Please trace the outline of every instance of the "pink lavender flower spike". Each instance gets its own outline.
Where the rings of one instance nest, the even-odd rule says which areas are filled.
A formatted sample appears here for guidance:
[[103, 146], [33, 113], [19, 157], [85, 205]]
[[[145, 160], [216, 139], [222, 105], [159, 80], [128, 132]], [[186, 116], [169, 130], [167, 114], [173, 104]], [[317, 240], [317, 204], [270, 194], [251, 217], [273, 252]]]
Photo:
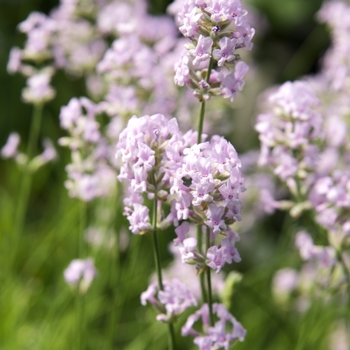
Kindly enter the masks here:
[[202, 102], [213, 96], [221, 95], [225, 98], [229, 98], [233, 101], [238, 91], [242, 90], [244, 83], [243, 78], [249, 67], [243, 62], [238, 62], [241, 58], [236, 50], [243, 49], [249, 50], [253, 47], [251, 41], [255, 32], [246, 21], [247, 11], [243, 9], [239, 0], [223, 1], [195, 1], [185, 0], [177, 18], [179, 28], [183, 35], [191, 40], [191, 43], [185, 46], [187, 51], [181, 56], [179, 62], [175, 64], [175, 83], [180, 86], [188, 85], [193, 90], [193, 94]]
[[269, 104], [270, 111], [259, 115], [256, 126], [262, 146], [259, 162], [260, 165], [270, 165], [274, 167], [274, 171], [282, 180], [287, 182], [298, 174], [307, 174], [314, 166], [319, 153], [319, 149], [316, 143], [324, 138], [322, 130], [322, 118], [317, 109], [320, 104], [319, 100], [313, 92], [310, 86], [305, 82], [298, 81], [293, 83], [289, 82], [282, 85], [276, 92], [272, 93], [269, 99]]
[[103, 135], [100, 130], [100, 125], [96, 118], [101, 111], [101, 107], [84, 97], [79, 99], [75, 98], [71, 99], [67, 106], [61, 107], [60, 120], [61, 126], [68, 131], [69, 136], [61, 138], [59, 141], [60, 145], [69, 147], [72, 153], [72, 163], [66, 167], [69, 179], [65, 183], [71, 197], [77, 197], [85, 201], [91, 201], [97, 197], [106, 196], [113, 194], [115, 186], [115, 161], [113, 152], [108, 144], [108, 140]]
[[[160, 114], [150, 116], [145, 116], [138, 118], [135, 116], [130, 119], [126, 128], [121, 132], [117, 146], [117, 157], [123, 161], [118, 178], [120, 181], [124, 181], [130, 186], [130, 190], [136, 193], [142, 194], [155, 195], [160, 201], [167, 201], [171, 193], [183, 192], [185, 188], [180, 180], [178, 183], [178, 189], [170, 189], [174, 185], [175, 173], [178, 168], [182, 166], [183, 153], [188, 145], [186, 141], [179, 130], [176, 120], [174, 119], [169, 120]], [[189, 199], [184, 196], [173, 204], [173, 208], [177, 208], [177, 217], [172, 220], [187, 219], [189, 213], [188, 209]], [[128, 202], [129, 219], [134, 220], [134, 216], [129, 212], [134, 210], [129, 197]], [[134, 233], [140, 232], [137, 225], [132, 224], [131, 226]], [[143, 220], [147, 220], [143, 209], [142, 214]], [[135, 220], [139, 223], [138, 215], [135, 215]], [[138, 207], [143, 203], [137, 203]]]
[[97, 271], [91, 258], [89, 258], [84, 260], [78, 259], [73, 260], [65, 270], [64, 273], [64, 277], [67, 283], [75, 288], [77, 288], [79, 292], [84, 293], [87, 291], [90, 285], [94, 279], [97, 273]]
[[57, 28], [56, 25], [57, 25], [56, 21], [51, 18], [50, 17], [38, 12], [32, 12], [26, 20], [20, 23], [18, 27], [20, 31], [27, 35], [27, 40], [24, 48], [22, 52], [24, 58], [41, 63], [43, 61], [51, 57], [52, 56], [51, 49], [51, 45], [52, 39], [51, 39]]
[[[204, 143], [185, 149], [182, 164], [176, 171], [174, 180], [170, 189], [170, 193], [175, 194], [173, 201], [173, 206], [177, 209], [185, 210], [186, 205], [190, 211], [188, 213], [195, 221], [201, 224], [205, 223], [208, 226], [213, 230], [214, 234], [225, 232], [228, 225], [240, 219], [240, 207], [239, 194], [244, 191], [243, 180], [240, 171], [240, 162], [236, 152], [232, 145], [222, 138], [214, 136], [210, 142]], [[177, 216], [177, 220], [182, 219], [187, 219]]]

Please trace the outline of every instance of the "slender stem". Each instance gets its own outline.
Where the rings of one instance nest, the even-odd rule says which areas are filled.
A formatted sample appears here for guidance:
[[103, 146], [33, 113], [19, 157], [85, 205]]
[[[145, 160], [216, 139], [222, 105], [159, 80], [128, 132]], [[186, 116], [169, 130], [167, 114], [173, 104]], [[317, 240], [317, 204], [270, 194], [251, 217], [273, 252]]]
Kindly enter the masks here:
[[161, 267], [160, 253], [157, 234], [157, 213], [158, 201], [156, 195], [153, 201], [152, 222], [152, 227], [153, 247], [155, 263], [159, 290], [163, 290], [162, 274]]
[[203, 126], [205, 111], [205, 101], [202, 101], [201, 104], [199, 118], [198, 125], [198, 129], [197, 144], [201, 143], [201, 139], [203, 130]]
[[118, 218], [120, 207], [121, 193], [121, 187], [119, 181], [116, 181], [115, 195], [114, 202], [114, 211], [115, 215], [113, 217], [113, 226], [112, 228], [115, 233], [115, 248], [113, 251], [110, 272], [110, 286], [112, 293], [112, 303], [109, 323], [108, 336], [109, 342], [108, 342], [110, 350], [113, 350], [115, 347], [114, 343], [116, 330], [117, 314], [117, 310], [116, 310], [118, 294], [116, 290], [117, 285], [120, 278], [120, 268], [119, 270], [120, 262], [120, 231], [118, 223]]
[[214, 62], [213, 56], [212, 54], [213, 48], [211, 52], [211, 57], [209, 63], [207, 72], [206, 77], [206, 82], [209, 83], [211, 73]]
[[43, 107], [42, 105], [35, 105], [33, 111], [33, 115], [30, 132], [28, 145], [27, 146], [27, 156], [28, 156], [30, 160], [34, 155], [36, 149], [38, 137], [40, 129]]
[[[18, 253], [19, 243], [19, 236], [23, 233], [25, 218], [27, 210], [32, 180], [32, 173], [29, 168], [27, 163], [24, 168], [22, 173], [17, 205], [15, 213], [12, 239], [10, 240], [11, 248], [11, 254], [9, 266], [13, 266], [16, 259]], [[42, 116], [42, 106], [34, 106], [29, 135], [27, 147], [27, 151], [28, 163], [32, 158], [36, 149]]]
[[[200, 285], [202, 298], [203, 303], [207, 303], [207, 295], [205, 285], [204, 277], [204, 273], [200, 273], [199, 277], [200, 281]], [[203, 256], [202, 241], [202, 227], [201, 225], [197, 225], [197, 246], [199, 251]]]
[[203, 246], [202, 239], [202, 225], [198, 224], [200, 225], [197, 225], [197, 245], [199, 253], [201, 253], [203, 256], [203, 248], [202, 244]]
[[[23, 172], [19, 195], [17, 209], [15, 215], [14, 231], [16, 235], [22, 234], [28, 202], [32, 179], [32, 174], [27, 165]], [[33, 108], [33, 114], [32, 118], [31, 123], [27, 148], [27, 156], [29, 161], [31, 160], [35, 152], [39, 134], [42, 116], [42, 106], [35, 105]]]
[[117, 179], [116, 184], [115, 192], [116, 190], [115, 197], [115, 212], [114, 210], [115, 216], [113, 217], [114, 223], [114, 227], [116, 243], [115, 245], [116, 249], [114, 250], [116, 255], [116, 264], [119, 265], [120, 263], [120, 227], [118, 219], [119, 211], [120, 211], [122, 207], [121, 203], [122, 199], [122, 188], [119, 181]]
[[169, 333], [168, 342], [169, 346], [168, 350], [175, 350], [175, 337], [174, 326], [172, 322], [168, 323], [168, 335]]
[[79, 226], [79, 230], [77, 242], [77, 254], [78, 258], [83, 258], [86, 254], [86, 246], [84, 238], [84, 232], [87, 226], [87, 215], [86, 210], [87, 212], [87, 203], [83, 201], [80, 201]]
[[[201, 139], [203, 130], [204, 117], [205, 113], [205, 101], [202, 101], [201, 104], [199, 116], [198, 127], [198, 131], [197, 142], [198, 144], [201, 143]], [[206, 82], [209, 83], [210, 77], [211, 72], [214, 60], [213, 59], [212, 54], [211, 57], [208, 68], [206, 76]]]
[[214, 326], [214, 320], [213, 311], [212, 304], [213, 306], [212, 296], [211, 279], [211, 270], [209, 267], [206, 272], [207, 281], [208, 289], [208, 299], [209, 313], [210, 325], [213, 326]]
[[[158, 283], [159, 290], [164, 290], [162, 278], [161, 262], [160, 257], [160, 253], [157, 235], [157, 219], [158, 205], [158, 201], [156, 193], [157, 191], [156, 186], [156, 182], [153, 175], [153, 181], [155, 185], [155, 197], [153, 201], [152, 220], [152, 230], [154, 254]], [[168, 324], [168, 334], [169, 350], [175, 350], [175, 340], [174, 327], [171, 321]]]
[[[201, 143], [202, 134], [203, 130], [203, 126], [205, 113], [205, 101], [202, 101], [201, 103], [198, 124], [198, 129], [197, 144]], [[200, 285], [203, 303], [206, 303], [208, 300], [207, 293], [205, 287], [204, 279], [204, 275], [202, 272], [199, 276], [200, 280]], [[202, 229], [201, 225], [197, 225], [197, 240], [198, 244], [197, 245], [200, 253], [203, 254], [202, 249]], [[213, 59], [212, 55], [211, 55], [206, 76], [206, 82], [208, 83], [210, 79], [210, 76], [214, 60]], [[210, 293], [211, 295], [211, 290]]]
[[[208, 300], [209, 314], [210, 324], [213, 328], [214, 324], [214, 318], [212, 306], [213, 305], [212, 296], [211, 277], [211, 270], [209, 267], [206, 272], [207, 281], [208, 293]], [[207, 231], [207, 242], [206, 240], [207, 245], [207, 249], [209, 249], [210, 245], [210, 230], [208, 226]]]
[[202, 302], [207, 304], [208, 300], [207, 294], [205, 286], [204, 273], [200, 273], [199, 277], [200, 279], [200, 283], [202, 298]]
[[76, 298], [76, 305], [77, 311], [76, 309], [77, 319], [77, 329], [78, 333], [77, 340], [77, 350], [84, 350], [85, 346], [85, 299], [84, 295], [81, 294], [79, 290], [78, 291]]
[[[85, 310], [85, 295], [81, 292], [79, 287], [76, 298], [77, 306], [77, 319], [78, 345], [77, 350], [83, 350], [85, 347], [86, 336], [85, 327], [86, 323]], [[77, 255], [79, 259], [85, 258], [86, 252], [86, 247], [84, 239], [84, 232], [86, 228], [87, 224], [87, 203], [83, 201], [80, 201], [79, 226], [77, 241]]]

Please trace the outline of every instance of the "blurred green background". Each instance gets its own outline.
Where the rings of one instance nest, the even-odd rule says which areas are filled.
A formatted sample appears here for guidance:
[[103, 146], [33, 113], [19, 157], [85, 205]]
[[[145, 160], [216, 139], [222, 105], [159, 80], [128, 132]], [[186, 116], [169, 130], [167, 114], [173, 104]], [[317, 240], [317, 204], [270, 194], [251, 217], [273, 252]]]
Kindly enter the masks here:
[[[26, 220], [26, 232], [21, 241], [18, 256], [11, 271], [7, 272], [9, 244], [6, 236], [11, 235], [20, 175], [15, 165], [10, 161], [0, 160], [0, 234], [1, 254], [0, 277], [0, 349], [9, 350], [51, 350], [76, 349], [76, 298], [63, 279], [63, 271], [72, 259], [76, 258], [76, 236], [81, 230], [79, 222], [81, 203], [69, 198], [63, 184], [66, 177], [64, 167], [69, 161], [69, 153], [58, 146], [59, 159], [38, 172], [33, 183]], [[250, 241], [241, 248], [242, 263], [233, 267], [243, 273], [243, 281], [235, 287], [232, 297], [232, 312], [248, 331], [246, 342], [237, 344], [236, 349], [257, 350], [316, 350], [329, 349], [327, 338], [341, 312], [331, 300], [326, 304], [317, 301], [305, 314], [299, 314], [296, 310], [276, 304], [271, 295], [271, 278], [278, 268], [298, 264], [288, 239], [280, 235], [283, 223], [291, 233], [295, 224], [279, 213], [255, 225], [248, 234]], [[94, 257], [99, 274], [85, 298], [85, 349], [121, 349], [134, 350], [167, 348], [166, 327], [156, 323], [153, 308], [140, 306], [139, 294], [147, 288], [148, 277], [153, 272], [153, 255], [148, 237], [131, 237], [131, 243], [125, 252], [88, 248], [86, 255]], [[329, 37], [325, 28], [316, 22], [315, 14], [322, 4], [320, 0], [249, 0], [259, 19], [260, 26], [257, 30], [252, 53], [252, 62], [258, 74], [253, 96], [266, 87], [316, 72], [320, 58], [329, 45]], [[18, 75], [11, 76], [5, 71], [10, 49], [14, 46], [22, 47], [25, 37], [15, 29], [33, 10], [48, 13], [59, 2], [50, 0], [0, 0], [0, 147], [4, 144], [11, 130], [20, 132], [25, 146], [33, 108], [21, 102], [20, 95], [26, 79]], [[45, 107], [41, 134], [56, 140], [65, 133], [59, 128], [58, 117], [60, 107], [68, 103], [70, 97], [85, 95], [83, 82], [60, 73], [53, 80], [58, 96]], [[237, 137], [237, 148], [241, 153], [259, 145], [253, 127], [256, 100], [252, 101], [248, 119], [239, 120], [233, 138]], [[150, 3], [151, 13], [163, 13], [168, 2], [157, 0]], [[113, 208], [114, 203], [97, 203], [86, 209], [88, 222], [94, 221], [94, 206], [100, 205]], [[114, 214], [117, 227], [127, 226], [119, 207]], [[179, 341], [178, 349], [193, 349], [191, 339], [184, 338]], [[239, 130], [250, 130], [252, 141], [245, 143], [246, 135]], [[168, 240], [162, 238], [161, 244], [165, 252]], [[163, 254], [164, 264], [169, 262], [169, 255]], [[177, 325], [178, 331], [184, 318]]]

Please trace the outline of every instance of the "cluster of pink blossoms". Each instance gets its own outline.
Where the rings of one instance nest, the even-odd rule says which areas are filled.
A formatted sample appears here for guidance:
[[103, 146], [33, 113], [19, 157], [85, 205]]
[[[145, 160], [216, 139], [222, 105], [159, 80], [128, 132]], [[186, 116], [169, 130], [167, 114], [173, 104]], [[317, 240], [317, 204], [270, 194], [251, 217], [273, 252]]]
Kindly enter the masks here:
[[[350, 192], [349, 169], [345, 154], [345, 159], [340, 151], [345, 137], [338, 131], [338, 127], [330, 126], [330, 120], [334, 120], [336, 113], [335, 109], [324, 108], [313, 90], [311, 85], [306, 82], [297, 81], [293, 83], [287, 82], [269, 97], [270, 108], [269, 112], [259, 115], [256, 127], [261, 143], [260, 164], [272, 166], [276, 175], [289, 187], [292, 198], [287, 201], [276, 202], [276, 207], [283, 209], [289, 209], [292, 216], [298, 217], [307, 211], [311, 211], [315, 219], [314, 224], [328, 245], [314, 245], [311, 237], [307, 232], [299, 233], [296, 240], [302, 259], [307, 261], [308, 270], [317, 271], [309, 261], [313, 261], [327, 276], [326, 280], [330, 279], [332, 275], [331, 270], [336, 268], [342, 271], [343, 260], [349, 259], [346, 251], [350, 242], [350, 222], [347, 216], [350, 205]], [[338, 159], [332, 159], [335, 150]], [[326, 288], [326, 282], [319, 283]], [[344, 271], [340, 275], [348, 273]]]
[[110, 48], [106, 52], [102, 59], [97, 66], [97, 72], [102, 79], [105, 86], [106, 93], [102, 104], [107, 114], [113, 117], [118, 116], [126, 120], [133, 115], [142, 111], [145, 113], [153, 113], [157, 111], [168, 115], [174, 110], [174, 86], [166, 76], [167, 68], [159, 62], [160, 53], [146, 43], [142, 42], [141, 38], [134, 34], [130, 34], [115, 40]]
[[270, 95], [268, 102], [268, 112], [259, 115], [257, 119], [256, 129], [259, 133], [259, 138], [261, 142], [261, 148], [259, 164], [272, 166], [275, 174], [289, 185], [293, 192], [295, 186], [293, 180], [294, 177], [305, 179], [308, 173], [314, 169], [316, 165], [319, 153], [319, 149], [316, 145], [317, 141], [323, 138], [322, 123], [322, 117], [317, 108], [321, 103], [311, 88], [306, 82], [297, 81], [296, 83], [287, 82], [280, 87], [276, 92]]
[[191, 145], [195, 144], [197, 135], [196, 133], [191, 131], [183, 135], [179, 130], [176, 119], [169, 120], [164, 116], [160, 114], [150, 116], [145, 116], [138, 118], [135, 116], [130, 119], [127, 126], [120, 134], [119, 141], [117, 145], [117, 156], [121, 157], [122, 163], [118, 179], [127, 182], [127, 195], [124, 200], [125, 206], [125, 214], [127, 215], [131, 225], [130, 230], [136, 234], [151, 229], [148, 217], [148, 208], [143, 204], [144, 200], [143, 196], [147, 193], [152, 199], [155, 195], [161, 201], [167, 201], [173, 180], [174, 173], [181, 164], [184, 150]]
[[[183, 135], [179, 130], [175, 119], [168, 120], [162, 115], [156, 115], [131, 118], [126, 129], [122, 131], [117, 147], [117, 155], [121, 157], [122, 163], [119, 179], [127, 182], [127, 195], [124, 200], [126, 214], [130, 223], [130, 230], [135, 234], [147, 232], [151, 230], [148, 207], [144, 205], [144, 194], [151, 198], [156, 196], [159, 201], [169, 203], [171, 207], [170, 214], [162, 220], [161, 227], [167, 226], [171, 223], [178, 226], [175, 231], [178, 236], [174, 243], [180, 248], [184, 261], [201, 266], [206, 265], [214, 269], [218, 272], [225, 264], [241, 260], [234, 244], [240, 237], [228, 226], [241, 219], [240, 210], [242, 205], [239, 199], [240, 193], [244, 191], [243, 179], [240, 172], [240, 162], [233, 146], [221, 137], [214, 136], [211, 141], [196, 144], [196, 133], [191, 131]], [[206, 226], [211, 232], [212, 242], [218, 236], [224, 237], [218, 246], [214, 244], [208, 250], [206, 254], [207, 262], [200, 253], [202, 247], [197, 247], [197, 239], [187, 236], [189, 229], [187, 221]]]
[[327, 24], [331, 28], [332, 45], [323, 58], [323, 73], [333, 90], [338, 90], [348, 89], [350, 85], [349, 75], [350, 73], [350, 45], [349, 41], [350, 27], [348, 21], [343, 19], [349, 18], [350, 14], [350, 7], [348, 1], [338, 0], [334, 0], [325, 2], [318, 14], [319, 21]]
[[333, 174], [326, 176], [320, 176], [315, 183], [309, 195], [309, 199], [316, 214], [316, 221], [331, 233], [330, 238], [332, 244], [337, 247], [348, 246], [350, 243], [350, 221], [348, 216], [348, 212], [350, 207], [350, 178], [349, 169], [345, 170], [337, 170], [333, 172]]
[[66, 169], [69, 177], [65, 184], [71, 197], [76, 197], [84, 201], [90, 201], [97, 197], [106, 196], [111, 193], [115, 185], [115, 161], [107, 140], [101, 132], [100, 125], [96, 119], [97, 115], [101, 112], [101, 107], [84, 97], [79, 99], [75, 98], [71, 99], [68, 105], [61, 108], [60, 117], [61, 127], [69, 132], [69, 136], [61, 138], [59, 141], [60, 145], [69, 147], [72, 153], [72, 163], [67, 165]]
[[242, 48], [250, 50], [252, 46], [251, 40], [255, 32], [246, 21], [247, 11], [243, 9], [239, 0], [231, 0], [227, 1], [213, 0], [206, 1], [184, 0], [182, 9], [178, 15], [177, 19], [180, 26], [180, 32], [192, 42], [186, 45], [186, 50], [180, 60], [175, 66], [175, 83], [180, 86], [189, 85], [194, 91], [194, 95], [202, 101], [210, 98], [210, 96], [221, 95], [225, 98], [229, 98], [233, 101], [238, 90], [241, 90], [244, 84], [243, 78], [248, 70], [248, 66], [240, 60], [240, 56], [236, 51]]

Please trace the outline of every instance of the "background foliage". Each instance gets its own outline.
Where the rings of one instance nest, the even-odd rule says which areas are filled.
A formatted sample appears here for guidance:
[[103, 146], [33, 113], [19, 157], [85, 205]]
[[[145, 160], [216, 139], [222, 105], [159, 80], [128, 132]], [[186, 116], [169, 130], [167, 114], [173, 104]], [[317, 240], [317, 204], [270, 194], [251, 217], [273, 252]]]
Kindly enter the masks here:
[[[59, 160], [36, 173], [30, 196], [24, 235], [21, 239], [19, 251], [14, 264], [10, 266], [11, 247], [7, 242], [12, 233], [20, 175], [13, 162], [0, 159], [0, 279], [0, 348], [5, 350], [26, 349], [50, 350], [75, 349], [76, 328], [75, 295], [64, 282], [62, 273], [76, 253], [76, 235], [80, 232], [79, 219], [82, 210], [78, 201], [69, 198], [63, 185], [66, 175], [63, 166], [69, 162], [69, 154], [58, 146]], [[263, 350], [287, 350], [328, 349], [328, 337], [341, 313], [331, 300], [326, 304], [317, 302], [304, 314], [278, 304], [271, 295], [271, 278], [278, 268], [298, 264], [288, 233], [292, 231], [294, 223], [279, 213], [251, 227], [239, 247], [243, 261], [233, 267], [243, 273], [243, 279], [230, 294], [233, 313], [248, 331], [246, 341], [237, 345], [235, 349]], [[151, 308], [140, 307], [139, 294], [147, 288], [148, 279], [153, 270], [153, 259], [149, 237], [132, 237], [126, 251], [119, 252], [89, 247], [86, 256], [93, 256], [99, 273], [84, 301], [85, 305], [86, 349], [166, 349], [166, 328], [154, 321], [155, 313]], [[228, 135], [240, 153], [259, 146], [254, 128], [256, 96], [265, 87], [288, 80], [292, 80], [317, 70], [318, 60], [329, 44], [329, 39], [325, 28], [315, 23], [314, 16], [323, 1], [283, 0], [250, 0], [249, 4], [255, 7], [261, 18], [261, 31], [257, 31], [253, 53], [254, 70], [258, 72], [246, 85], [247, 94], [253, 98], [249, 107], [239, 106], [234, 110], [235, 125], [233, 135]], [[0, 104], [0, 145], [5, 144], [9, 132], [17, 130], [25, 141], [32, 111], [30, 106], [20, 102], [20, 92], [26, 81], [20, 76], [9, 76], [5, 70], [11, 46], [23, 46], [24, 37], [15, 28], [32, 11], [49, 12], [58, 2], [51, 0], [0, 0], [0, 79], [1, 83]], [[71, 97], [85, 95], [83, 82], [60, 73], [54, 79], [53, 83], [57, 90], [57, 97], [45, 107], [41, 134], [56, 140], [65, 134], [58, 125], [59, 106], [66, 105]], [[150, 5], [152, 13], [162, 13], [166, 7], [165, 1], [155, 0]], [[115, 225], [127, 226], [119, 208], [116, 208]], [[184, 338], [178, 346], [182, 349], [191, 349], [191, 340]], [[87, 222], [99, 219], [88, 214], [94, 211], [89, 207], [86, 216]], [[160, 243], [166, 252], [167, 241], [164, 237]], [[164, 263], [167, 264], [170, 257], [163, 254]], [[105, 203], [110, 209], [116, 203]]]

